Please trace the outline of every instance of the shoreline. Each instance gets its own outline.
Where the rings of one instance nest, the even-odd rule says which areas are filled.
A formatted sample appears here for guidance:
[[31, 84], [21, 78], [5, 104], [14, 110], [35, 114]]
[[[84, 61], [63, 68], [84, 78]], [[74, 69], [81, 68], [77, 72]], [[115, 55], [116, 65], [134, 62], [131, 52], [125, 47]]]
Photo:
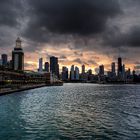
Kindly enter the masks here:
[[1, 96], [14, 93], [18, 92], [23, 91], [34, 89], [44, 87], [49, 85], [43, 84], [40, 85], [28, 86], [23, 87], [25, 86], [15, 89], [11, 89], [3, 92], [0, 90], [0, 96]]
[[[58, 83], [48, 84], [44, 83], [46, 84], [32, 85], [28, 85], [30, 86], [26, 85], [22, 86], [18, 88], [6, 90], [2, 89], [0, 89], [0, 96], [1, 96], [14, 93], [28, 90], [39, 88], [44, 87], [57, 86], [63, 86], [63, 83]], [[5, 91], [2, 91], [3, 90]]]
[[[5, 89], [5, 91], [1, 91], [1, 88], [0, 91], [0, 96], [2, 96], [14, 93], [28, 90], [39, 88], [53, 86], [61, 86], [61, 84], [42, 84], [38, 85], [26, 86], [23, 86], [19, 88], [14, 89], [10, 89], [6, 91]], [[78, 82], [77, 83], [86, 84], [90, 84], [105, 85], [140, 85], [140, 83], [88, 83]], [[70, 83], [74, 84], [74, 82], [64, 82], [64, 84]]]
[[138, 82], [139, 83], [133, 82], [128, 83], [120, 82], [108, 82], [104, 83], [92, 82], [65, 82], [64, 80], [64, 83], [71, 83], [76, 84], [77, 83], [90, 84], [95, 84], [104, 85], [102, 84], [107, 85], [111, 85], [109, 84], [114, 85], [130, 85], [128, 84], [133, 85], [139, 85], [140, 83]]

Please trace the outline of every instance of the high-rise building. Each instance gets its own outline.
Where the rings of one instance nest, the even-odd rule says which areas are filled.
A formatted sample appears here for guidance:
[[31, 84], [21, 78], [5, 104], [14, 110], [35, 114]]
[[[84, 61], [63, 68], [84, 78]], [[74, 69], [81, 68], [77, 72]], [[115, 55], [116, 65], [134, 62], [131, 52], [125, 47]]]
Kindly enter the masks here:
[[11, 60], [7, 62], [7, 67], [10, 69], [12, 69], [12, 60]]
[[73, 69], [75, 69], [74, 66], [74, 65], [71, 66], [70, 75], [70, 80], [75, 80], [75, 70]]
[[85, 81], [87, 81], [88, 77], [88, 75], [85, 71], [85, 65], [82, 65], [82, 71], [80, 76], [80, 80]]
[[82, 74], [86, 73], [85, 72], [85, 65], [82, 65]]
[[67, 67], [63, 67], [62, 70], [62, 79], [63, 81], [67, 81], [68, 79], [68, 68]]
[[4, 66], [8, 65], [7, 64], [7, 57], [8, 59], [7, 54], [2, 54], [1, 57], [3, 67]]
[[129, 77], [131, 76], [131, 69], [129, 68], [126, 72], [126, 76]]
[[18, 37], [16, 41], [16, 46], [12, 52], [12, 69], [15, 70], [24, 70], [24, 53], [22, 48], [21, 43], [22, 42], [19, 37]]
[[80, 78], [79, 73], [79, 69], [76, 65], [75, 70], [75, 80], [79, 80]]
[[89, 74], [87, 75], [92, 75], [92, 69], [89, 69], [87, 73]]
[[39, 58], [39, 67], [38, 71], [41, 72], [43, 71], [43, 58]]
[[99, 75], [102, 76], [104, 75], [104, 65], [100, 65], [99, 68]]
[[115, 62], [112, 62], [111, 66], [111, 70], [112, 74], [115, 74], [116, 73]]
[[58, 58], [53, 56], [51, 57], [50, 58], [50, 72], [58, 77], [56, 78], [59, 78], [59, 69]]
[[122, 72], [122, 58], [120, 56], [118, 59], [118, 74], [119, 76]]
[[124, 81], [126, 76], [124, 75], [126, 74], [125, 69], [125, 65], [123, 63], [122, 70], [122, 78]]
[[2, 66], [2, 60], [0, 58], [0, 66]]
[[49, 72], [49, 62], [45, 62], [44, 66], [44, 70], [45, 72]]

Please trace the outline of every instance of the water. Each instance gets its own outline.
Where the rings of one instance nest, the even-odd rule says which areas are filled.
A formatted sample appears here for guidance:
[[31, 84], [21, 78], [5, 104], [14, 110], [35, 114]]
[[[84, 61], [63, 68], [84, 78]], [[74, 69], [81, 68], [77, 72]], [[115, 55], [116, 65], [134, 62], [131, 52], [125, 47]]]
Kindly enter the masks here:
[[13, 94], [0, 97], [0, 140], [77, 140], [103, 140], [108, 139], [115, 140], [135, 140], [140, 139], [140, 85], [105, 85], [83, 84], [65, 84], [61, 87], [47, 87], [36, 89], [31, 90]]

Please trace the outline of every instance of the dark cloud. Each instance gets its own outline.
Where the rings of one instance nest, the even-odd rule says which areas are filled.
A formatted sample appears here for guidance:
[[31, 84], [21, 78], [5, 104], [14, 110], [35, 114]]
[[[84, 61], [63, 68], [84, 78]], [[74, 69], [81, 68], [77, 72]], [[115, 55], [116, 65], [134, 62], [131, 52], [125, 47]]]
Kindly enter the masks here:
[[111, 30], [107, 30], [109, 31], [105, 33], [103, 37], [104, 43], [107, 45], [118, 47], [124, 46], [128, 47], [126, 46], [131, 47], [140, 47], [140, 26], [136, 26], [132, 27], [129, 29], [130, 30], [124, 33], [121, 32], [119, 28], [115, 27], [115, 28]]
[[14, 27], [18, 25], [19, 23], [18, 18], [21, 13], [20, 11], [22, 6], [21, 5], [20, 0], [1, 0], [0, 3], [0, 25], [4, 25], [4, 26], [6, 25], [11, 27], [15, 26]]
[[11, 52], [11, 51], [15, 45], [15, 41], [18, 35], [20, 35], [20, 29], [22, 25], [20, 25], [24, 22], [23, 19], [23, 15], [24, 11], [23, 4], [23, 0], [0, 0], [0, 49], [1, 53], [7, 53]]
[[75, 59], [72, 61], [80, 64], [83, 64], [82, 60], [79, 58]]
[[82, 65], [82, 64], [87, 65], [91, 65], [98, 66], [98, 65], [94, 60], [90, 60], [86, 61], [79, 58], [77, 58], [72, 61], [75, 62]]
[[106, 26], [106, 23], [108, 19], [113, 17], [120, 13], [120, 8], [119, 4], [117, 0], [108, 0], [107, 2], [103, 0], [51, 0], [31, 0], [33, 1], [29, 1], [29, 5], [32, 6], [30, 12], [30, 20], [29, 25], [25, 33], [26, 36], [32, 39], [36, 39], [38, 40], [45, 41], [48, 39], [47, 36], [48, 32], [60, 34], [70, 34], [87, 35], [99, 33], [103, 32]]
[[[133, 59], [134, 63], [139, 57], [140, 36], [139, 15], [140, 9], [139, 0], [106, 0], [108, 1], [102, 0], [0, 0], [0, 49], [1, 53], [5, 53], [6, 51], [11, 53], [11, 51], [15, 45], [15, 41], [18, 35], [20, 35], [23, 41], [23, 46], [25, 53], [28, 52], [27, 54], [32, 53], [37, 53], [41, 52], [43, 48], [49, 46], [57, 50], [58, 47], [63, 47], [68, 46], [68, 48], [72, 50], [73, 54], [77, 59], [73, 60], [80, 64], [92, 64], [96, 65], [93, 60], [100, 61], [100, 59], [92, 59], [88, 62], [85, 62], [84, 57], [84, 53], [91, 51], [96, 53], [94, 54], [105, 54], [110, 58], [114, 58], [118, 57], [119, 48], [121, 48], [121, 53], [125, 54], [127, 58]], [[61, 61], [68, 60], [63, 54], [60, 57]], [[53, 54], [46, 54], [46, 57], [48, 58]]]
[[62, 60], [66, 59], [68, 58], [64, 55], [62, 55], [58, 58]]
[[74, 53], [76, 56], [83, 57], [83, 53], [76, 51]]
[[135, 62], [136, 65], [140, 65], [140, 62], [138, 61]]

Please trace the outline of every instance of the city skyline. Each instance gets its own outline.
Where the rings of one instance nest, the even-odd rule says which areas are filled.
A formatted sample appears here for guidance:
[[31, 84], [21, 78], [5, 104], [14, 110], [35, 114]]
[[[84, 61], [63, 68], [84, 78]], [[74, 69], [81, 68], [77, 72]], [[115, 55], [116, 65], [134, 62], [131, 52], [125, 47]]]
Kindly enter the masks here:
[[[63, 71], [63, 67], [68, 67], [66, 68], [71, 69], [71, 67], [72, 65], [78, 67], [80, 73], [81, 72], [82, 74], [82, 66], [84, 65], [85, 68], [84, 68], [87, 73], [89, 71], [87, 70], [92, 70], [93, 74], [98, 74], [100, 67], [101, 66], [105, 67], [104, 68], [104, 72], [107, 74], [108, 71], [111, 71], [113, 62], [115, 66], [116, 62], [117, 64], [117, 60], [115, 60], [111, 62], [110, 61], [110, 65], [109, 63], [107, 68], [105, 64], [99, 64], [95, 66], [98, 66], [94, 69], [93, 67], [88, 67], [90, 66], [85, 63], [81, 64], [83, 63], [79, 64], [77, 63], [73, 63], [69, 66], [65, 65], [60, 65], [59, 61], [59, 58], [53, 55], [50, 55], [48, 59], [45, 59], [45, 62], [44, 59], [44, 58], [40, 56], [42, 56], [40, 52], [36, 66], [36, 68], [35, 69], [31, 69], [32, 70], [41, 72], [46, 69], [48, 69], [48, 70], [45, 70], [49, 72], [49, 66], [50, 65], [49, 60], [52, 61], [49, 59], [54, 58], [58, 59], [57, 61], [58, 65], [62, 67], [59, 67], [59, 71], [63, 72], [61, 71]], [[3, 66], [9, 63], [10, 63], [10, 61], [14, 58], [9, 59], [9, 56], [5, 53], [3, 54], [1, 54], [1, 60], [0, 58], [1, 62], [1, 63]], [[22, 46], [21, 47], [21, 42], [22, 42], [20, 38], [18, 37], [16, 41], [16, 45], [15, 46], [14, 48], [19, 48], [17, 47], [21, 48]], [[139, 75], [139, 71], [136, 70], [134, 66], [134, 68], [128, 67], [125, 68], [128, 69], [135, 70], [137, 74], [138, 73]], [[119, 65], [125, 64], [126, 67], [126, 65], [123, 61], [122, 63], [122, 59], [119, 55], [118, 59], [121, 59], [121, 61]], [[24, 70], [30, 70], [30, 69], [26, 69], [26, 67], [24, 67]], [[45, 66], [46, 62], [48, 66], [47, 65], [48, 68], [44, 68], [47, 67]], [[119, 70], [115, 69], [115, 73], [116, 72]], [[17, 43], [19, 40], [20, 44], [18, 43]], [[2, 60], [2, 59], [4, 59], [4, 63]], [[26, 54], [25, 52], [24, 56]], [[24, 63], [23, 65], [25, 65]]]
[[[106, 71], [105, 67], [103, 64], [98, 66], [98, 69], [97, 67], [94, 73], [92, 68], [90, 70], [88, 66], [87, 70], [85, 64], [81, 65], [81, 72], [78, 66], [73, 64], [70, 69], [66, 66], [63, 66], [61, 71], [60, 72], [59, 58], [55, 56], [50, 56], [50, 61], [43, 61], [43, 57], [42, 59], [41, 54], [40, 52], [40, 56], [38, 60], [38, 67], [36, 72], [34, 71], [29, 71], [25, 70], [24, 65], [24, 51], [22, 48], [22, 40], [18, 37], [15, 42], [15, 46], [11, 53], [12, 53], [12, 59], [8, 61], [8, 55], [6, 54], [2, 54], [1, 57], [0, 66], [1, 70], [5, 71], [6, 70], [22, 73], [30, 73], [34, 76], [32, 77], [41, 76], [49, 76], [48, 78], [52, 80], [53, 81], [61, 80], [65, 82], [78, 82], [105, 83], [131, 83], [138, 82], [140, 78], [140, 73], [136, 73], [135, 69], [126, 68], [126, 65], [121, 57], [118, 57], [117, 63], [113, 61], [110, 65], [110, 69]], [[27, 78], [22, 78], [25, 79]]]
[[[2, 1], [1, 2], [0, 8], [3, 12], [0, 12], [1, 19], [0, 24], [0, 38], [1, 36], [0, 45], [0, 50], [1, 54], [5, 53], [11, 58], [11, 51], [15, 46], [15, 39], [18, 36], [22, 38], [23, 44], [23, 49], [25, 53], [25, 69], [36, 70], [38, 67], [38, 59], [41, 53], [44, 60], [48, 61], [50, 56], [55, 56], [59, 58], [60, 69], [62, 66], [66, 66], [70, 68], [72, 64], [76, 65], [79, 67], [83, 64], [90, 68], [95, 69], [100, 65], [104, 64], [106, 69], [109, 70], [110, 66], [110, 63], [117, 59], [120, 55], [123, 59], [127, 67], [132, 69], [135, 68], [138, 72], [140, 69], [140, 63], [139, 59], [140, 45], [139, 39], [140, 35], [139, 2], [138, 0], [126, 0], [125, 2], [122, 0], [114, 0], [116, 1], [109, 0], [107, 4], [101, 0], [96, 1], [86, 0], [80, 0], [76, 1], [70, 0], [65, 1], [61, 0], [58, 3], [57, 0], [40, 1], [34, 0], [35, 1], [20, 0], [8, 1], [10, 0]], [[58, 18], [52, 15], [56, 14]]]
[[[62, 72], [63, 71], [63, 67], [69, 68], [67, 69], [70, 70], [72, 65], [73, 66], [74, 66], [78, 68], [80, 73], [82, 73], [82, 66], [84, 65], [85, 72], [89, 72], [87, 71], [92, 70], [93, 74], [98, 74], [99, 72], [100, 67], [104, 66], [103, 70], [104, 68], [104, 73], [107, 74], [107, 72], [112, 70], [112, 64], [116, 65], [118, 63], [117, 60], [115, 60], [109, 63], [107, 67], [105, 64], [100, 64], [96, 65], [96, 68], [91, 67], [88, 65], [84, 63], [82, 64], [81, 62], [80, 64], [76, 63], [72, 63], [72, 64], [68, 66], [69, 65], [60, 65], [59, 58], [53, 55], [50, 55], [48, 59], [44, 59], [41, 54], [41, 52], [38, 58], [38, 61], [36, 63], [36, 67], [35, 69], [31, 69], [32, 70], [42, 72], [46, 69], [48, 69], [48, 70], [45, 70], [49, 72], [49, 67], [49, 66], [51, 62], [49, 62], [51, 58], [53, 58], [58, 59], [56, 63], [60, 66], [58, 69], [58, 71]], [[2, 54], [1, 55], [1, 65], [3, 65], [3, 66], [9, 63], [10, 63], [10, 61], [14, 58], [9, 57], [6, 53]], [[119, 55], [118, 59], [121, 59], [121, 61], [119, 65], [122, 66], [120, 65], [124, 66], [123, 65], [127, 66], [126, 63], [125, 63], [123, 58], [122, 58]], [[135, 68], [129, 67], [125, 67], [125, 69], [130, 69], [131, 71], [135, 70], [136, 73], [139, 74], [139, 70], [138, 72]], [[17, 48], [17, 42], [18, 40], [21, 41], [19, 37], [18, 37], [16, 41], [16, 46], [13, 48]], [[115, 72], [117, 73], [118, 72], [117, 68], [115, 68]], [[48, 68], [44, 68], [46, 67], [45, 65], [47, 62]], [[24, 67], [24, 70], [30, 70], [30, 69], [26, 69], [25, 65]], [[20, 42], [19, 48], [22, 48], [21, 44]], [[5, 59], [3, 60], [7, 62], [4, 62], [3, 63], [2, 59]], [[122, 60], [122, 59], [123, 59], [123, 63]], [[26, 64], [21, 64], [24, 65]], [[9, 59], [10, 58], [12, 59]]]

